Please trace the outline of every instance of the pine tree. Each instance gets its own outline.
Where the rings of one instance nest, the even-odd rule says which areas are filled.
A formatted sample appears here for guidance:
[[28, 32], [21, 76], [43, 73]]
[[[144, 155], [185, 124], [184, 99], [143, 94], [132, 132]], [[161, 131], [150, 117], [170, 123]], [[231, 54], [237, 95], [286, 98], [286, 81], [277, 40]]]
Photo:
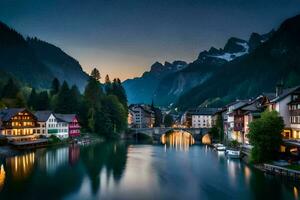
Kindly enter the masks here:
[[111, 93], [112, 85], [112, 84], [110, 80], [109, 75], [106, 75], [105, 80], [105, 85], [104, 89], [105, 87], [105, 92], [106, 94], [110, 94]]
[[95, 79], [91, 77], [90, 77], [87, 85], [84, 92], [84, 97], [85, 101], [89, 104], [90, 107], [98, 107], [100, 108], [101, 101], [101, 97], [103, 94], [102, 89], [98, 81]]
[[37, 100], [35, 110], [48, 110], [50, 107], [50, 102], [49, 98], [48, 93], [47, 91], [43, 91], [41, 92], [40, 92], [37, 98]]
[[58, 93], [60, 89], [60, 83], [58, 79], [56, 78], [54, 78], [52, 82], [51, 89], [50, 93], [51, 95], [52, 96], [56, 94], [58, 94]]
[[100, 73], [98, 69], [94, 68], [91, 73], [91, 77], [95, 79], [95, 80], [99, 82], [101, 78], [101, 77]]
[[20, 87], [14, 82], [12, 78], [10, 78], [4, 86], [3, 88], [1, 97], [4, 98], [16, 98], [18, 93], [20, 92]]
[[70, 99], [71, 97], [72, 101], [70, 101], [70, 110], [74, 112], [72, 113], [78, 113], [79, 111], [80, 103], [81, 99], [81, 95], [77, 86], [75, 85], [73, 85], [70, 91]]
[[30, 108], [34, 110], [36, 109], [37, 101], [37, 97], [38, 99], [37, 94], [35, 88], [33, 88], [30, 95], [28, 100], [27, 103], [27, 104], [29, 107]]
[[72, 99], [71, 100], [70, 90], [68, 85], [66, 81], [64, 81], [58, 94], [57, 97], [55, 108], [55, 112], [61, 113], [65, 114], [72, 113], [71, 106], [70, 106]]

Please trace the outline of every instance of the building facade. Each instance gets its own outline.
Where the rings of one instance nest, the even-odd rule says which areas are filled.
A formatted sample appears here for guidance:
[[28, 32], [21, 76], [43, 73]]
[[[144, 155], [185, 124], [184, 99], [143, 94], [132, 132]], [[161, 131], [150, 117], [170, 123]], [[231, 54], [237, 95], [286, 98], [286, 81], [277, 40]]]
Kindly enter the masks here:
[[55, 114], [56, 118], [60, 119], [60, 121], [65, 122], [68, 124], [68, 136], [71, 137], [76, 137], [80, 136], [80, 127], [81, 129], [77, 116], [74, 114]]
[[300, 90], [300, 86], [295, 87], [287, 89], [276, 89], [277, 93], [277, 94], [276, 98], [272, 100], [269, 104], [269, 109], [272, 110], [276, 110], [284, 120], [285, 128], [282, 134], [283, 134], [284, 139], [287, 139], [300, 140]]
[[69, 131], [68, 133], [69, 128], [68, 123], [61, 119], [56, 117], [56, 115], [50, 111], [38, 111], [35, 113], [35, 117], [36, 115], [39, 126], [39, 134], [45, 135], [47, 136], [54, 135], [61, 139], [67, 139], [69, 136]]
[[215, 124], [215, 115], [218, 110], [217, 108], [199, 108], [189, 114], [191, 115], [192, 126], [190, 127], [195, 128], [212, 128]]
[[4, 109], [0, 110], [0, 129], [1, 135], [5, 136], [6, 137], [11, 141], [23, 141], [32, 140], [36, 138], [37, 137], [35, 133], [38, 128], [37, 119], [31, 112], [24, 108], [6, 108], [8, 109]]
[[129, 112], [131, 113], [132, 117], [129, 126], [133, 128], [151, 128], [154, 126], [155, 118], [155, 114], [153, 110], [152, 111], [151, 106], [143, 104], [134, 104], [129, 106]]

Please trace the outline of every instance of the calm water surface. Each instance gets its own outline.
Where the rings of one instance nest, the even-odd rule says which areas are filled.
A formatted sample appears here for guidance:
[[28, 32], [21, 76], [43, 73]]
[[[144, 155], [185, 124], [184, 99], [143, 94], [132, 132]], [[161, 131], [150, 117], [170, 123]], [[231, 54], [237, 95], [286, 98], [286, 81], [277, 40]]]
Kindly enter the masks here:
[[115, 143], [102, 143], [85, 146], [73, 145], [48, 149], [40, 149], [27, 152], [21, 155], [7, 158], [0, 158], [0, 199], [43, 199], [63, 199], [67, 200], [80, 199], [140, 199], [223, 199], [227, 200], [238, 199], [299, 199], [299, 186], [264, 174], [245, 165], [239, 161], [229, 160], [222, 153], [218, 153], [205, 146], [199, 145], [181, 145], [174, 141], [171, 145], [150, 145]]

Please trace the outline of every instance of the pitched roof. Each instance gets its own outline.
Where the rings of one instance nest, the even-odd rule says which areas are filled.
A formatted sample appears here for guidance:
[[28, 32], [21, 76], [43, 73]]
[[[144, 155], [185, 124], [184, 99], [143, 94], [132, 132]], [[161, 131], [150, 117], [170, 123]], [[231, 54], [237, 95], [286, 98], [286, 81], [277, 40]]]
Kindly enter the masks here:
[[281, 94], [272, 100], [271, 99], [271, 103], [275, 103], [278, 102], [283, 99], [287, 96], [299, 89], [300, 89], [300, 85], [292, 88], [284, 89], [282, 93], [283, 94]]
[[20, 112], [24, 112], [22, 111], [26, 110], [26, 108], [4, 108], [6, 109], [1, 109], [0, 112], [0, 119], [3, 121], [8, 121], [14, 116]]
[[195, 109], [197, 110], [190, 111], [190, 114], [193, 115], [214, 115], [218, 110], [218, 108], [211, 108], [204, 107], [200, 108]]
[[63, 121], [64, 122], [68, 122], [69, 123], [73, 121], [73, 119], [77, 116], [74, 114], [55, 114], [55, 117], [59, 120]]
[[54, 112], [50, 111], [37, 111], [33, 114], [36, 116], [38, 121], [41, 122], [45, 122], [49, 119], [50, 115]]
[[275, 92], [273, 93], [262, 93], [263, 96], [267, 97], [270, 101], [276, 98], [276, 93]]

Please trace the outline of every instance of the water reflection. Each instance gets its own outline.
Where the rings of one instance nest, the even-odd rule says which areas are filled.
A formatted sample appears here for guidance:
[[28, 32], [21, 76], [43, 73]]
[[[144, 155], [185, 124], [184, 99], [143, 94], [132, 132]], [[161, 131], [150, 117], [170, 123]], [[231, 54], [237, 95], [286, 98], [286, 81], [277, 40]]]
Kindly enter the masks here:
[[180, 150], [184, 150], [185, 151], [189, 149], [189, 147], [195, 143], [195, 141], [193, 137], [190, 133], [183, 131], [174, 131], [174, 132], [162, 135], [161, 140], [162, 144], [165, 144], [165, 149], [167, 146], [173, 148]]
[[30, 152], [23, 155], [15, 156], [7, 159], [6, 162], [8, 167], [10, 168], [11, 172], [13, 178], [19, 180], [27, 178], [33, 170], [34, 165], [35, 161], [35, 154], [34, 152]]
[[60, 166], [68, 163], [69, 153], [69, 148], [67, 147], [63, 147], [65, 148], [62, 148], [46, 152], [45, 158], [46, 164], [46, 169], [48, 173], [53, 174], [54, 174], [58, 167], [60, 167]]
[[[128, 145], [124, 143], [103, 143], [84, 146], [73, 145], [49, 149], [40, 149], [21, 155], [4, 159], [0, 168], [0, 199], [41, 199], [45, 200], [50, 199], [74, 200], [91, 199], [192, 199], [299, 199], [299, 186], [291, 184], [286, 184], [281, 180], [277, 181], [274, 177], [270, 178], [236, 160], [228, 160], [223, 153], [219, 154], [207, 146], [199, 145], [194, 145], [188, 152], [175, 150], [176, 146], [183, 149], [193, 144], [193, 138], [183, 133], [176, 133], [164, 138], [165, 144], [175, 148], [164, 153], [164, 147], [160, 145]], [[15, 175], [24, 177], [21, 179], [15, 180]]]
[[5, 181], [6, 173], [4, 169], [4, 167], [5, 166], [1, 165], [0, 172], [0, 193], [2, 191]]

